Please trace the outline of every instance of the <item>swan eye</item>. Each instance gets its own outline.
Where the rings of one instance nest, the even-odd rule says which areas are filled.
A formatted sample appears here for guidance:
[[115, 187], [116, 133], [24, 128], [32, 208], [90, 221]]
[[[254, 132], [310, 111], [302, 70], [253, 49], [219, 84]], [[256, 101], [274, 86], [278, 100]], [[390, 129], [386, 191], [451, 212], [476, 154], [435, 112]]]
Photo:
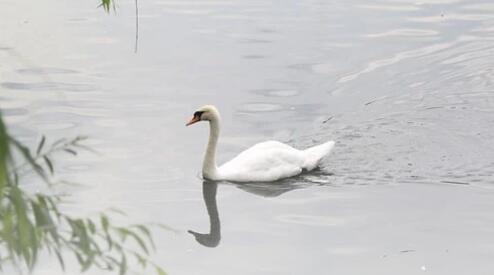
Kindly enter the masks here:
[[202, 115], [204, 112], [202, 111], [196, 111], [193, 116], [195, 117], [193, 118], [196, 118], [200, 120]]

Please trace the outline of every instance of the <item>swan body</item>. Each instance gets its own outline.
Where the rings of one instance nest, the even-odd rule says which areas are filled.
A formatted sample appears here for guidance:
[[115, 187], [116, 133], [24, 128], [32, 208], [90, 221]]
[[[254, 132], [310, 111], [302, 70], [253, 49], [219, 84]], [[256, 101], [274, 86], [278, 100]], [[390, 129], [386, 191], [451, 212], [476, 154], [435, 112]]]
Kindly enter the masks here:
[[216, 148], [220, 127], [220, 118], [219, 113], [215, 107], [211, 105], [207, 105], [202, 107], [194, 113], [194, 117], [186, 125], [190, 125], [200, 121], [209, 121], [210, 125], [210, 133], [208, 145], [204, 159], [202, 173], [204, 178], [211, 180], [222, 180], [240, 182], [268, 182], [294, 176], [299, 174], [303, 171], [309, 171], [315, 168], [326, 155], [330, 152], [334, 145], [334, 141], [330, 141], [304, 150], [298, 150], [286, 144], [276, 141], [268, 141], [259, 143], [242, 152], [237, 156], [219, 167], [217, 167], [215, 159]]

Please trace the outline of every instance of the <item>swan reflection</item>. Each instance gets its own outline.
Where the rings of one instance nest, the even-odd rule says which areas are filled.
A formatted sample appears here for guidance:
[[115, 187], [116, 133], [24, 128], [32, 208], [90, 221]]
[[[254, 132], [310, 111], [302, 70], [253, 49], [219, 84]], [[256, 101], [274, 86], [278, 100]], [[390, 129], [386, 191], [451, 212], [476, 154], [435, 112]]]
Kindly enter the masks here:
[[198, 243], [207, 247], [215, 247], [219, 245], [221, 238], [221, 227], [216, 198], [218, 184], [233, 185], [242, 190], [252, 194], [264, 197], [276, 197], [282, 194], [293, 190], [307, 187], [315, 183], [301, 177], [293, 178], [275, 182], [267, 183], [259, 182], [261, 183], [235, 183], [227, 182], [203, 181], [202, 188], [203, 197], [209, 218], [210, 228], [208, 233], [200, 233], [193, 230], [188, 230], [188, 233], [192, 234]]
[[206, 234], [197, 232], [192, 230], [188, 230], [188, 233], [192, 234], [195, 238], [197, 242], [204, 246], [209, 247], [215, 247], [219, 244], [221, 237], [220, 223], [216, 200], [216, 196], [218, 183], [210, 181], [203, 181], [202, 190], [203, 196], [206, 206], [209, 217], [210, 225], [210, 231]]

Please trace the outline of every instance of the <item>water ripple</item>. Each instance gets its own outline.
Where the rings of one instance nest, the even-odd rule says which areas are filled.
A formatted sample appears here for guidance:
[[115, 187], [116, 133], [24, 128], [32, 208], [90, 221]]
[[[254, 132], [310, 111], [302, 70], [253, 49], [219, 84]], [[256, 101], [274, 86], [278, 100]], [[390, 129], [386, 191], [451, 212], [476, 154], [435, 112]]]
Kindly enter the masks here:
[[286, 223], [299, 224], [311, 226], [323, 226], [327, 227], [342, 226], [347, 223], [346, 219], [327, 216], [303, 215], [289, 214], [284, 215], [276, 216], [276, 220], [282, 222]]
[[264, 112], [270, 112], [279, 111], [283, 109], [282, 105], [277, 104], [265, 103], [247, 103], [249, 104], [244, 104], [241, 109], [241, 111], [249, 113]]
[[260, 90], [254, 90], [251, 92], [258, 94], [259, 94], [270, 97], [289, 97], [296, 96], [300, 94], [299, 91], [290, 89], [262, 89]]
[[399, 5], [385, 4], [387, 5], [381, 4], [362, 4], [358, 5], [355, 5], [355, 7], [363, 9], [371, 10], [388, 11], [396, 12], [397, 11], [415, 11], [420, 10], [420, 7], [413, 5]]
[[37, 68], [32, 68], [18, 69], [17, 72], [23, 74], [43, 75], [46, 74], [74, 74], [78, 73], [78, 71], [69, 69], [59, 68], [49, 68], [39, 67]]
[[480, 14], [482, 13], [477, 14], [449, 13], [447, 14], [442, 14], [430, 16], [410, 17], [408, 19], [409, 21], [427, 23], [432, 23], [448, 21], [485, 21], [491, 19], [492, 19], [492, 15], [488, 14]]
[[379, 33], [369, 34], [365, 35], [365, 37], [373, 38], [377, 38], [393, 36], [405, 36], [416, 37], [431, 36], [435, 36], [439, 34], [439, 32], [434, 30], [422, 29], [394, 29], [396, 30], [392, 30]]
[[12, 90], [19, 90], [42, 91], [64, 91], [79, 92], [83, 92], [94, 91], [96, 87], [86, 84], [63, 83], [59, 82], [1, 82], [0, 85], [1, 87]]
[[370, 62], [364, 69], [355, 73], [344, 76], [338, 79], [338, 83], [343, 83], [351, 81], [355, 79], [364, 74], [374, 71], [383, 67], [392, 65], [407, 59], [425, 56], [436, 52], [444, 50], [452, 46], [454, 43], [439, 43], [417, 49], [406, 51], [396, 54], [392, 57], [378, 60]]
[[485, 12], [494, 12], [494, 3], [476, 3], [472, 4], [468, 4], [464, 6], [461, 7], [462, 9], [467, 10], [471, 10]]

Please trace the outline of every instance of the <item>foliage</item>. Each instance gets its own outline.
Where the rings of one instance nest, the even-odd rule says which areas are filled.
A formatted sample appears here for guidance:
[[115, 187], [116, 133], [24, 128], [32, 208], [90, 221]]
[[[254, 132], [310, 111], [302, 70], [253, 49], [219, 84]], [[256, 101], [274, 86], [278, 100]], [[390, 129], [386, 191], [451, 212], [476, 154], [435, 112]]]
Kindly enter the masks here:
[[111, 8], [114, 10], [115, 10], [115, 2], [112, 0], [101, 0], [101, 5], [100, 3], [99, 7], [103, 7], [103, 9], [107, 12], [109, 12]]
[[[62, 152], [74, 155], [81, 149], [88, 149], [82, 144], [84, 137], [78, 137], [71, 139], [61, 139], [48, 146], [45, 137], [42, 137], [35, 151], [32, 151], [16, 139], [9, 135], [0, 115], [0, 269], [9, 263], [17, 267], [20, 272], [25, 269], [32, 270], [36, 265], [40, 252], [46, 251], [57, 259], [64, 270], [67, 256], [73, 255], [81, 267], [81, 271], [85, 271], [92, 267], [117, 272], [121, 275], [127, 274], [132, 266], [139, 266], [142, 271], [152, 268], [159, 275], [166, 274], [158, 265], [149, 260], [150, 253], [154, 248], [153, 240], [149, 227], [141, 224], [122, 226], [118, 226], [113, 223], [107, 213], [101, 213], [97, 217], [87, 218], [79, 218], [66, 214], [60, 206], [64, 201], [64, 196], [56, 192], [57, 182], [53, 182], [53, 176], [55, 169], [52, 158], [57, 153]], [[45, 192], [30, 193], [26, 190], [25, 183], [27, 176], [33, 174], [48, 186]]]

